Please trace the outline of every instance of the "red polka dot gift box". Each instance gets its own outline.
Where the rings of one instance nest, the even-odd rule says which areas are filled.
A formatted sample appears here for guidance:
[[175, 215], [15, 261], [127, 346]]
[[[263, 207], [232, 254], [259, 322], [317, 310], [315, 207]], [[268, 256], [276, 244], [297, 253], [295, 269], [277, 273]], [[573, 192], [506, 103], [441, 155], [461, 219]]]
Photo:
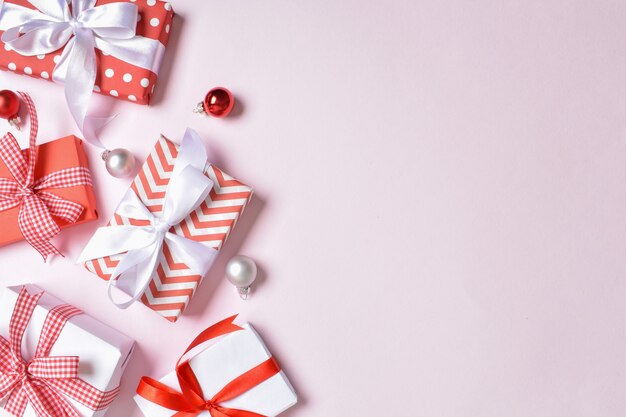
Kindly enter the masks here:
[[[170, 3], [158, 0], [84, 0], [77, 2], [83, 10], [74, 10], [66, 5], [64, 0], [6, 0], [1, 4], [0, 19], [0, 69], [62, 83], [70, 77], [82, 77], [82, 72], [71, 69], [72, 53], [79, 49], [74, 46], [87, 43], [89, 53], [95, 53], [96, 64], [94, 92], [142, 104], [149, 104], [157, 81], [159, 70], [168, 41], [174, 13]], [[51, 42], [58, 42], [59, 49], [39, 54], [39, 50], [49, 51]], [[42, 20], [53, 24], [41, 24]]]

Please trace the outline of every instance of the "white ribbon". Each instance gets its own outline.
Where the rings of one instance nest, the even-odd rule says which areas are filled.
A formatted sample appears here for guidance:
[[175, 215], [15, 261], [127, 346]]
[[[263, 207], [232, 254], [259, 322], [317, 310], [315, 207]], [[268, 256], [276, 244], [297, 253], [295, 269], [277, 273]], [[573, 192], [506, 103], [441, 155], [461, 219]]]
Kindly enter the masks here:
[[53, 80], [65, 84], [65, 95], [71, 113], [86, 140], [96, 146], [104, 148], [95, 133], [111, 119], [86, 116], [97, 73], [97, 64], [95, 48], [131, 64], [157, 73], [159, 68], [164, 49], [163, 45], [157, 40], [135, 36], [138, 13], [136, 4], [125, 2], [111, 3], [95, 7], [96, 0], [71, 0], [72, 8], [68, 4], [69, 0], [28, 0], [37, 10], [1, 1], [0, 30], [4, 31], [1, 40], [21, 55], [30, 56], [47, 54], [65, 47], [53, 73]]
[[[156, 216], [149, 211], [130, 188], [115, 212], [120, 215], [127, 218], [151, 221], [150, 225], [144, 226], [123, 225], [102, 227], [98, 229], [81, 254], [77, 262], [82, 263], [86, 261], [127, 252], [114, 270], [109, 281], [109, 299], [120, 308], [125, 308], [141, 297], [148, 287], [156, 270], [165, 240], [174, 258], [183, 262], [196, 273], [204, 276], [213, 262], [218, 251], [203, 244], [169, 232], [169, 229], [179, 223], [205, 200], [213, 186], [213, 181], [203, 173], [207, 162], [207, 154], [201, 139], [195, 131], [187, 129], [181, 145], [171, 178], [167, 187], [161, 216]], [[111, 292], [113, 287], [117, 287], [130, 296], [128, 300], [120, 302], [114, 300]]]

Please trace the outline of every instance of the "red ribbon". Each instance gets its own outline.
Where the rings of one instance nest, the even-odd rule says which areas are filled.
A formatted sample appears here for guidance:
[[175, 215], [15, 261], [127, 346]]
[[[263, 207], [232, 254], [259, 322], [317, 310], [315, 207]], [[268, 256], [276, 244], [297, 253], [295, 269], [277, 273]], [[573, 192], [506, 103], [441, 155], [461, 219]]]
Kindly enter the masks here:
[[36, 110], [30, 97], [27, 93], [18, 92], [23, 101], [27, 104], [31, 127], [28, 151], [22, 151], [15, 137], [9, 132], [0, 139], [0, 158], [8, 168], [13, 178], [0, 178], [0, 212], [14, 207], [19, 206], [18, 225], [26, 241], [42, 255], [45, 261], [49, 254], [62, 254], [48, 241], [60, 232], [60, 228], [51, 216], [58, 217], [70, 223], [76, 222], [84, 209], [81, 205], [64, 199], [45, 190], [53, 188], [64, 188], [92, 184], [89, 170], [83, 167], [73, 167], [57, 171], [35, 180], [34, 171], [37, 159], [36, 139], [38, 130], [38, 123]]
[[8, 398], [4, 408], [12, 414], [19, 417], [23, 416], [26, 406], [30, 403], [38, 417], [82, 417], [64, 396], [68, 397], [95, 411], [106, 409], [118, 394], [119, 388], [106, 392], [101, 391], [84, 381], [78, 378], [79, 360], [78, 356], [48, 356], [51, 350], [68, 320], [83, 312], [70, 305], [60, 305], [51, 309], [46, 316], [34, 357], [28, 361], [21, 356], [21, 348], [23, 336], [35, 308], [44, 292], [31, 296], [24, 286], [20, 291], [9, 325], [9, 341], [0, 336], [0, 399]]
[[136, 391], [138, 395], [165, 408], [177, 411], [172, 417], [194, 417], [204, 411], [209, 411], [212, 417], [266, 417], [260, 414], [245, 410], [227, 408], [220, 404], [235, 398], [270, 378], [280, 372], [280, 368], [274, 359], [270, 358], [231, 381], [209, 400], [205, 399], [195, 374], [188, 361], [181, 362], [188, 352], [197, 346], [214, 338], [243, 329], [232, 323], [236, 315], [223, 320], [204, 330], [189, 346], [177, 362], [176, 371], [178, 379], [182, 392], [177, 391], [158, 381], [148, 377], [143, 376]]

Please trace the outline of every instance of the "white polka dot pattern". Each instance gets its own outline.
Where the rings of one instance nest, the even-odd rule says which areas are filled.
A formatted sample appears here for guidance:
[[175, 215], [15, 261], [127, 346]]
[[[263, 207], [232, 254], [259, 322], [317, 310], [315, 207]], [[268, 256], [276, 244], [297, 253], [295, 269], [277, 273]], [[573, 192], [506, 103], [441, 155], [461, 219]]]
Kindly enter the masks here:
[[[143, 104], [148, 104], [157, 82], [157, 74], [125, 62], [113, 55], [97, 50], [98, 63], [99, 67], [95, 85], [92, 89], [96, 92]], [[174, 8], [170, 2], [159, 0], [121, 0], [132, 2], [137, 5], [138, 13], [137, 35], [160, 41], [163, 45], [167, 45], [173, 22]], [[13, 50], [10, 46], [0, 42], [0, 68], [35, 77], [48, 80], [55, 78], [55, 66], [60, 63], [63, 55], [63, 49], [49, 54], [42, 54], [31, 56], [21, 56]], [[5, 3], [21, 4], [23, 0], [4, 0]], [[112, 0], [101, 0], [108, 3]]]

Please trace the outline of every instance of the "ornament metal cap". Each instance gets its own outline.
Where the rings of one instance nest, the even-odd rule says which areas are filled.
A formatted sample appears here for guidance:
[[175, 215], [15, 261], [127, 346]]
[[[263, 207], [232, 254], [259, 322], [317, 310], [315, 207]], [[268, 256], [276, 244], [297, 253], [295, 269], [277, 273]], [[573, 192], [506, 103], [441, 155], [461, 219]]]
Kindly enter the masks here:
[[240, 297], [242, 300], [246, 300], [248, 297], [250, 286], [246, 287], [237, 287], [238, 293]]
[[8, 122], [10, 125], [19, 131], [21, 130], [20, 126], [21, 122], [21, 118], [18, 116], [15, 117], [10, 119], [9, 118]]

